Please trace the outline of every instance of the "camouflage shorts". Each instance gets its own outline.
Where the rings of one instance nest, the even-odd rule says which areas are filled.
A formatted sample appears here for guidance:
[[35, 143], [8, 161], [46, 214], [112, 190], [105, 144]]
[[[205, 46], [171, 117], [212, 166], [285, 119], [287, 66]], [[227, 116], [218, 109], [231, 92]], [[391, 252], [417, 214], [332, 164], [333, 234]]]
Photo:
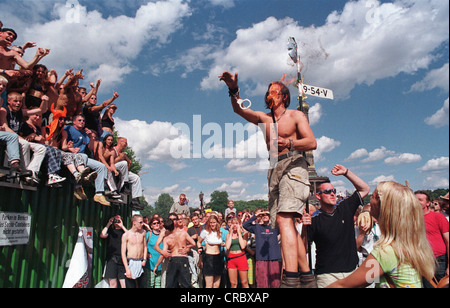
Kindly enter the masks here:
[[301, 217], [306, 206], [307, 200], [310, 194], [310, 184], [308, 174], [307, 162], [302, 155], [297, 155], [280, 161], [273, 169], [269, 169], [268, 174], [269, 196], [269, 208], [273, 227], [275, 224], [277, 213], [292, 213], [297, 217]]

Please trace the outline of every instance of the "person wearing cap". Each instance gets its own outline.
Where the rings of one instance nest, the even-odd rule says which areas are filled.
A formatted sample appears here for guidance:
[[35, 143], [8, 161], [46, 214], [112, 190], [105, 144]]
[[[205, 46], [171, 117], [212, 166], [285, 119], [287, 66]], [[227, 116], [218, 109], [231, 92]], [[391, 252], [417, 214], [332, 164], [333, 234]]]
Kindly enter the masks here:
[[[436, 268], [435, 277], [439, 282], [444, 276], [449, 274], [448, 260], [449, 254], [449, 223], [441, 213], [435, 212], [430, 210], [431, 199], [427, 191], [423, 190], [415, 191], [415, 195], [421, 204], [424, 216], [426, 231], [426, 235], [429, 243], [433, 251], [436, 262]], [[423, 279], [424, 288], [433, 288], [433, 286], [425, 279]]]
[[[255, 255], [256, 259], [256, 284], [257, 288], [277, 288], [280, 286], [281, 270], [281, 263], [282, 259], [280, 246], [278, 243], [280, 233], [278, 228], [273, 228], [270, 224], [270, 212], [266, 209], [264, 209], [243, 223], [243, 228], [251, 233], [255, 234], [256, 247], [256, 251]], [[257, 219], [261, 220], [262, 224], [255, 223]]]

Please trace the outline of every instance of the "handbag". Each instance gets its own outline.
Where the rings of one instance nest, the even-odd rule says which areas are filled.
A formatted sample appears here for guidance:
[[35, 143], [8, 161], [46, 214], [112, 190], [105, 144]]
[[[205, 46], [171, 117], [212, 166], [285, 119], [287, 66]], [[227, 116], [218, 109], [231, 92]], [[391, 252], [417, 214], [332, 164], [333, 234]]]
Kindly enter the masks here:
[[449, 275], [445, 275], [440, 281], [437, 281], [436, 277], [432, 277], [434, 278], [431, 280], [429, 280], [430, 284], [435, 288], [449, 288]]

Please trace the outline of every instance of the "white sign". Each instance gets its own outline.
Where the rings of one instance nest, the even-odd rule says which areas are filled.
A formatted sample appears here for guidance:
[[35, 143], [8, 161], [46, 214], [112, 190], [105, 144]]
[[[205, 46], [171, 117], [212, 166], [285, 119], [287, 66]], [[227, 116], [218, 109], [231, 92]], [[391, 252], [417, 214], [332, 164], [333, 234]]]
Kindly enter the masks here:
[[29, 241], [30, 232], [31, 224], [31, 215], [26, 213], [20, 213], [0, 212], [0, 246], [26, 245]]
[[331, 99], [333, 100], [334, 99], [334, 95], [332, 90], [327, 89], [319, 87], [303, 84], [303, 88], [304, 92], [306, 95], [310, 95], [322, 98]]

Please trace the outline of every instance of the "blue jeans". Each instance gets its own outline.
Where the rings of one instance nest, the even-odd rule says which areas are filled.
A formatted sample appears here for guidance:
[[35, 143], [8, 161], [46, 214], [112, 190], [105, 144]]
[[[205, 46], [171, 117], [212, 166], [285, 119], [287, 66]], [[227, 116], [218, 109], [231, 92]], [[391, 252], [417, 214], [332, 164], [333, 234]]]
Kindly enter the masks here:
[[18, 135], [14, 133], [8, 132], [0, 131], [0, 140], [5, 142], [7, 147], [7, 151], [9, 158], [9, 162], [16, 161], [20, 161], [20, 152], [18, 139]]
[[80, 153], [83, 157], [86, 166], [97, 172], [97, 177], [95, 181], [95, 187], [96, 193], [103, 193], [105, 190], [105, 181], [107, 178], [107, 170], [106, 166], [102, 163], [93, 159], [89, 158], [86, 154], [82, 153]]

